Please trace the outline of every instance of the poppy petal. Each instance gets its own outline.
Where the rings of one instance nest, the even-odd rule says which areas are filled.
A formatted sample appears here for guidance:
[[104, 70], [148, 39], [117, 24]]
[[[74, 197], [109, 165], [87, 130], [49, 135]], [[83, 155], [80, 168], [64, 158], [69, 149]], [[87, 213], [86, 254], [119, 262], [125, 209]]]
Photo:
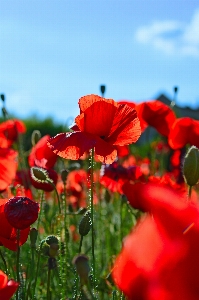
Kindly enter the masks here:
[[89, 150], [95, 146], [96, 142], [95, 138], [94, 138], [90, 135], [86, 133], [80, 132], [71, 132], [69, 133], [61, 133], [50, 139], [47, 144], [55, 154], [59, 155], [59, 156], [67, 159], [78, 160], [84, 153], [85, 152]]
[[109, 144], [105, 141], [99, 138], [97, 138], [97, 142], [95, 146], [95, 153], [98, 160], [103, 163], [110, 164], [114, 162], [117, 156], [117, 151], [115, 147], [110, 144]]
[[123, 104], [121, 104], [117, 109], [114, 117], [110, 132], [108, 137], [106, 141], [113, 144], [113, 145], [117, 145], [121, 146], [126, 145], [133, 143], [137, 141], [141, 134], [141, 131], [139, 119], [137, 118], [137, 114], [136, 110], [127, 105]]
[[157, 100], [153, 100], [155, 101], [144, 102], [137, 106], [136, 109], [138, 113], [138, 118], [145, 121], [148, 125], [153, 127], [161, 134], [166, 137], [169, 135], [170, 129], [172, 125], [176, 119], [176, 117], [172, 109], [168, 106], [161, 102]]
[[111, 102], [101, 100], [96, 102], [92, 103], [92, 105], [87, 108], [83, 113], [76, 117], [75, 121], [80, 130], [88, 133], [96, 135], [100, 137], [107, 137], [110, 131], [114, 116], [117, 109]]
[[190, 143], [192, 145], [196, 145], [194, 146], [199, 147], [199, 121], [186, 117], [182, 118], [180, 118], [175, 121], [170, 132], [168, 139], [169, 144], [171, 148], [175, 150], [178, 149], [183, 148], [186, 144]]
[[83, 112], [94, 103], [100, 101], [102, 101], [110, 103], [116, 107], [117, 107], [117, 103], [112, 99], [106, 99], [97, 95], [93, 94], [89, 95], [87, 95], [80, 98], [78, 103], [80, 108], [80, 112], [82, 113]]

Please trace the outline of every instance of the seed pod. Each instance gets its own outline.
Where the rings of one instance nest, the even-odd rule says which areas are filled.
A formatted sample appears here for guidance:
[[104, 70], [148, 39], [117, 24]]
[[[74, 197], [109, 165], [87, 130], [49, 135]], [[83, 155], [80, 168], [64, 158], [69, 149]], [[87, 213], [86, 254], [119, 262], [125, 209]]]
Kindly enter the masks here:
[[184, 159], [183, 166], [183, 174], [185, 181], [189, 186], [193, 186], [198, 182], [199, 178], [199, 149], [194, 146], [192, 146], [188, 151]]

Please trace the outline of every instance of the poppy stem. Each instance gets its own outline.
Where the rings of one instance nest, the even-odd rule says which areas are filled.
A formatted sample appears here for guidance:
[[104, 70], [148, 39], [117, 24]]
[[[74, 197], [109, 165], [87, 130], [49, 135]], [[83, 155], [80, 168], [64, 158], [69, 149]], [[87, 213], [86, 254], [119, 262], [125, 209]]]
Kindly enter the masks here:
[[83, 239], [83, 235], [81, 235], [80, 243], [79, 247], [79, 251], [78, 251], [80, 255], [82, 246]]
[[188, 188], [188, 198], [190, 201], [191, 198], [192, 188], [193, 187], [189, 185]]
[[0, 255], [5, 267], [5, 272], [7, 276], [8, 274], [8, 269], [6, 261], [0, 249]]
[[52, 267], [48, 266], [48, 271], [47, 286], [47, 300], [50, 300], [51, 298], [50, 284], [51, 274], [51, 268]]
[[61, 209], [60, 198], [58, 192], [54, 183], [50, 182], [50, 183], [54, 188], [57, 198], [58, 202], [59, 213], [61, 216]]
[[[20, 238], [20, 231], [21, 230], [17, 229], [17, 251], [16, 255], [17, 253], [16, 262], [16, 268], [17, 282], [20, 284], [20, 277], [19, 270], [19, 266], [20, 250], [19, 244]], [[19, 288], [16, 293], [16, 300], [18, 300], [19, 294], [20, 285], [19, 286]]]
[[94, 148], [92, 148], [91, 153], [91, 172], [90, 179], [91, 183], [90, 194], [90, 203], [91, 217], [92, 241], [92, 249], [93, 267], [93, 282], [95, 286], [95, 257], [94, 240], [94, 219], [93, 196], [93, 184], [94, 184], [93, 180], [94, 162]]

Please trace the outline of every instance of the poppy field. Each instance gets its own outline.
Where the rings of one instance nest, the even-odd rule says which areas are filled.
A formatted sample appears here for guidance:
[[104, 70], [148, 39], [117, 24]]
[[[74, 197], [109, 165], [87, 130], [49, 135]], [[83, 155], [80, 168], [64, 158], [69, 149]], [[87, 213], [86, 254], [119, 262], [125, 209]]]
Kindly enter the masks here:
[[[4, 119], [0, 125], [0, 299], [32, 300], [105, 299], [156, 300], [199, 300], [199, 204], [199, 121], [188, 117], [175, 116], [175, 106], [168, 106], [158, 100], [144, 102], [137, 104], [125, 101], [118, 102], [92, 94], [79, 98], [79, 114], [68, 131], [52, 136], [48, 134], [42, 136], [38, 128], [32, 132], [30, 149], [26, 150], [23, 137], [27, 131], [23, 121], [16, 119], [9, 119], [4, 111]], [[150, 129], [155, 132], [153, 139], [149, 138]]]

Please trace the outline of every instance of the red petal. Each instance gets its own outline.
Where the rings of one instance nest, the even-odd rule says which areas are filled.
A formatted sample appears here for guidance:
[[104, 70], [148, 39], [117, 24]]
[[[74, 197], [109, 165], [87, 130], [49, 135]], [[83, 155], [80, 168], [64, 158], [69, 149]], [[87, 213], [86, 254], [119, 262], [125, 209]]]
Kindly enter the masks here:
[[77, 160], [87, 151], [94, 147], [96, 142], [95, 138], [85, 133], [79, 132], [73, 132], [71, 133], [61, 133], [50, 139], [47, 144], [55, 154], [59, 155], [61, 157], [68, 159]]
[[141, 134], [141, 131], [139, 119], [137, 118], [137, 114], [136, 110], [127, 105], [123, 104], [121, 104], [117, 109], [113, 120], [111, 128], [110, 133], [106, 141], [113, 144], [113, 145], [117, 145], [121, 146], [126, 145], [133, 143], [137, 141]]
[[186, 117], [184, 118], [180, 118], [176, 120], [172, 127], [172, 129], [169, 135], [168, 140], [169, 144], [172, 149], [178, 149], [183, 148], [186, 144], [190, 143], [192, 145], [196, 145], [194, 146], [199, 147], [199, 121]]
[[103, 163], [110, 164], [114, 162], [117, 156], [117, 151], [115, 147], [110, 144], [109, 144], [103, 140], [99, 138], [98, 137], [95, 147], [95, 153], [98, 160]]
[[170, 107], [161, 102], [157, 100], [153, 100], [155, 101], [145, 102], [143, 103], [138, 106], [137, 105], [138, 118], [139, 118], [145, 121], [148, 125], [153, 127], [161, 134], [167, 137], [170, 131], [170, 129], [176, 118], [174, 113]]
[[76, 117], [75, 121], [80, 130], [97, 136], [100, 137], [107, 137], [109, 134], [113, 120], [115, 113], [117, 108], [115, 106], [112, 102], [104, 101], [102, 97], [100, 101], [94, 102], [80, 115]]
[[4, 148], [0, 148], [0, 170], [1, 168], [0, 177], [0, 190], [4, 190], [5, 189], [11, 184], [15, 177], [17, 168], [17, 152], [11, 149]]
[[97, 95], [92, 94], [90, 95], [84, 96], [80, 98], [78, 103], [80, 108], [80, 112], [82, 113], [83, 112], [88, 108], [94, 103], [99, 101], [103, 101], [109, 103], [110, 103], [115, 106], [117, 107], [117, 103], [112, 99], [106, 99]]
[[54, 154], [47, 145], [47, 141], [51, 138], [50, 137], [49, 135], [46, 135], [40, 139], [37, 144], [33, 147], [29, 156], [28, 159], [29, 164], [31, 167], [37, 165], [35, 166], [43, 167], [49, 169], [53, 167], [56, 162], [57, 158], [57, 155]]

